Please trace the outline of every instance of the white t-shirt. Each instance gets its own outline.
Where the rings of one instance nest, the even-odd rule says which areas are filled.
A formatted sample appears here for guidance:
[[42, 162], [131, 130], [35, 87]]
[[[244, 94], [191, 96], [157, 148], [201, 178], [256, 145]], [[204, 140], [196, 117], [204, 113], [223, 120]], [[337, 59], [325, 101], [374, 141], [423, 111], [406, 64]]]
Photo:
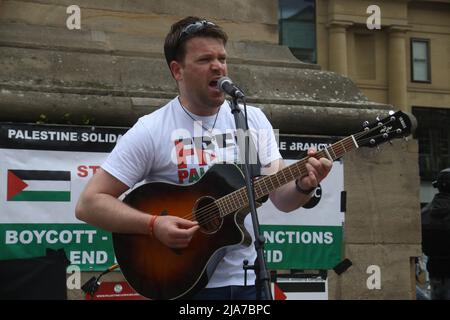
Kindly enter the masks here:
[[[217, 115], [203, 117], [192, 114], [188, 115], [180, 104], [179, 99], [175, 98], [163, 107], [148, 115], [141, 117], [137, 122], [119, 141], [102, 166], [102, 168], [131, 188], [141, 181], [150, 182], [160, 181], [186, 185], [194, 183], [215, 163], [227, 162], [232, 163], [237, 163], [239, 149], [236, 144], [235, 121], [227, 100], [221, 107]], [[254, 248], [254, 235], [250, 214], [247, 214], [244, 224], [253, 240], [249, 247], [241, 246], [227, 253], [217, 267], [207, 286], [216, 287], [244, 284], [243, 260], [247, 259], [251, 265], [257, 256]], [[247, 106], [248, 123], [259, 157], [262, 166], [281, 158], [271, 124], [259, 108]], [[247, 284], [254, 284], [255, 277], [254, 272], [250, 270], [247, 274]], [[202, 122], [194, 122], [192, 118]]]

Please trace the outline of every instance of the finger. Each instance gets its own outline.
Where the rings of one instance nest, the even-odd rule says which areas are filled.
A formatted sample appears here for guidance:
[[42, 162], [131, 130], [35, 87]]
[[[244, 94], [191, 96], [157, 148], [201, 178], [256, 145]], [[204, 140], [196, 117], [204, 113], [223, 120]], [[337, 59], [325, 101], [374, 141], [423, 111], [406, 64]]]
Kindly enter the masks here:
[[302, 178], [300, 184], [303, 190], [304, 189], [309, 189], [315, 187], [317, 187], [317, 180], [313, 173], [311, 173]]
[[328, 159], [322, 158], [318, 159], [320, 160], [314, 159], [309, 159], [311, 160], [310, 163], [316, 171], [315, 173], [317, 178], [321, 179], [326, 176], [329, 171], [331, 167], [331, 163]]
[[311, 148], [308, 149], [307, 153], [308, 157], [309, 155], [310, 157], [315, 155], [317, 151], [316, 149], [311, 147]]
[[187, 219], [178, 218], [176, 221], [178, 227], [183, 228], [190, 228], [195, 226], [198, 225], [198, 222], [196, 221], [187, 220]]
[[318, 165], [314, 167], [315, 171], [314, 173], [316, 178], [319, 180], [326, 176], [327, 170], [319, 161], [318, 164]]
[[317, 170], [319, 167], [320, 169], [321, 163], [318, 159], [314, 158], [309, 158], [307, 163], [311, 165], [311, 166]]
[[186, 235], [183, 237], [176, 238], [171, 238], [170, 242], [172, 246], [176, 246], [181, 247], [181, 246], [185, 247], [188, 246], [192, 239], [193, 235], [186, 236]]
[[200, 230], [200, 225], [196, 224], [198, 225], [196, 225], [188, 229], [188, 231], [190, 231], [193, 235], [199, 228]]
[[319, 160], [324, 167], [325, 167], [327, 171], [330, 171], [332, 167], [333, 163], [328, 159], [324, 158], [320, 158]]
[[[308, 176], [312, 176], [311, 175], [312, 172], [315, 177], [319, 176], [318, 175], [318, 170], [316, 168], [317, 165], [317, 168], [320, 168], [320, 165], [314, 164], [313, 166], [312, 164], [308, 162], [305, 166], [306, 166], [308, 174]], [[314, 159], [314, 160], [318, 161], [315, 159]]]
[[311, 171], [309, 175], [310, 183], [311, 187], [317, 187], [318, 185], [318, 183], [317, 174]]
[[172, 235], [173, 238], [176, 239], [188, 239], [192, 238], [193, 234], [199, 229], [199, 226], [198, 225], [187, 229], [175, 229]]
[[327, 159], [323, 158], [319, 159], [319, 167], [317, 168], [316, 169], [319, 175], [319, 177], [318, 175], [319, 181], [323, 179], [327, 176], [330, 171], [332, 166], [332, 162]]
[[172, 237], [168, 237], [167, 241], [167, 245], [171, 247], [174, 247], [185, 246], [190, 242], [191, 238], [191, 237], [186, 238]]
[[183, 230], [186, 231], [186, 235], [188, 235], [191, 239], [192, 237], [199, 228], [200, 230], [200, 226], [199, 225], [195, 225], [197, 226], [194, 226], [188, 229]]

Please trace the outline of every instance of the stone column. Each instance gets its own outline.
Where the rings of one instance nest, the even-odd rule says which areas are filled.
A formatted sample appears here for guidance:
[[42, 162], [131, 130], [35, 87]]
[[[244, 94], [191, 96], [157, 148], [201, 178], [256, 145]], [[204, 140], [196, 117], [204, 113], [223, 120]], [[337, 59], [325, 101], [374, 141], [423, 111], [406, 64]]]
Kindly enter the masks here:
[[388, 103], [401, 110], [408, 111], [409, 107], [407, 104], [407, 89], [406, 48], [406, 34], [407, 28], [398, 26], [392, 26], [389, 31], [388, 54]]
[[344, 75], [348, 75], [347, 50], [347, 44], [346, 29], [353, 23], [345, 22], [340, 22], [334, 21], [328, 24], [329, 32], [329, 70]]

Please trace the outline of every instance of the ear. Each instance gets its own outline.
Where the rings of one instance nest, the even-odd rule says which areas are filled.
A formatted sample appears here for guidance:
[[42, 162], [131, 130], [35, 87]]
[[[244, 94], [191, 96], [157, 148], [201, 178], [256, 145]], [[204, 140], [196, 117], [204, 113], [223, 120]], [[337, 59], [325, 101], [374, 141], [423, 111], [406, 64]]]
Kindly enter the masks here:
[[179, 81], [183, 79], [183, 71], [182, 67], [180, 63], [174, 60], [169, 64], [172, 75], [176, 81]]

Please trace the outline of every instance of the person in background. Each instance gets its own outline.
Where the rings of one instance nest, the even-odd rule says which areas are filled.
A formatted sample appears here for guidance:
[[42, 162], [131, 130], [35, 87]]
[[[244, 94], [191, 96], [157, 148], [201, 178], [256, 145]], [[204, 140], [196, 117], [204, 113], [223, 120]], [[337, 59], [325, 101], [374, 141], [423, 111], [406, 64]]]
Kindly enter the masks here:
[[441, 171], [438, 175], [436, 181], [432, 182], [433, 187], [438, 189], [438, 193], [434, 197], [431, 202], [422, 209], [422, 241], [423, 251], [428, 258], [427, 265], [427, 270], [429, 275], [431, 290], [431, 300], [450, 300], [450, 167]]

